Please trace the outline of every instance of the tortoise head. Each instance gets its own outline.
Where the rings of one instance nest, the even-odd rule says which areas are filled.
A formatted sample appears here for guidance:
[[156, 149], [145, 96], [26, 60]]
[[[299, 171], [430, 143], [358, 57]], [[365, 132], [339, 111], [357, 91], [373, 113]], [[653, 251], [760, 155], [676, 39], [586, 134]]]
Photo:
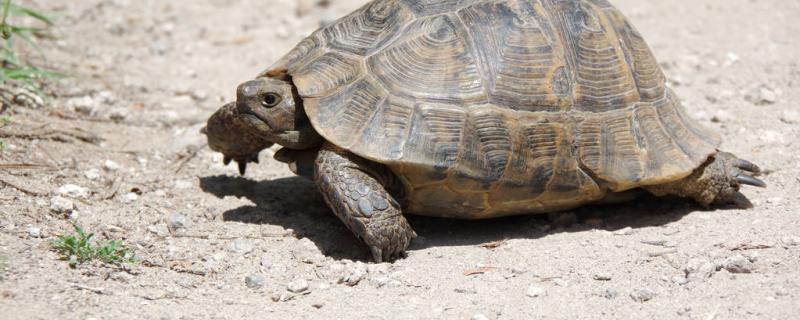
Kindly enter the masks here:
[[287, 148], [301, 150], [317, 147], [322, 143], [322, 139], [311, 126], [302, 108], [302, 104], [291, 81], [271, 78], [258, 78], [241, 84], [237, 89], [237, 101], [223, 106], [208, 119], [207, 126], [201, 131], [207, 136], [209, 147], [213, 150], [223, 153], [225, 165], [234, 160], [238, 161], [240, 173], [244, 174], [248, 162], [258, 162], [258, 152], [277, 143]]

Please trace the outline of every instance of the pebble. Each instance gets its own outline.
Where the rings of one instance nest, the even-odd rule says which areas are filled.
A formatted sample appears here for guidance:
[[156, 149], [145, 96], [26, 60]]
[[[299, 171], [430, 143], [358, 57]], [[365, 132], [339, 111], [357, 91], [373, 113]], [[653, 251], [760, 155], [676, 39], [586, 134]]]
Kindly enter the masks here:
[[781, 240], [782, 243], [787, 246], [800, 246], [800, 237], [796, 236], [786, 236], [788, 237], [783, 237]]
[[245, 278], [245, 283], [247, 287], [252, 288], [254, 289], [263, 287], [265, 284], [266, 280], [264, 276], [255, 274], [250, 274], [252, 275], [247, 275]]
[[616, 289], [612, 288], [608, 288], [604, 290], [602, 294], [603, 297], [609, 299], [613, 299], [617, 297], [618, 296], [618, 292]]
[[75, 206], [72, 201], [66, 198], [59, 196], [57, 196], [50, 199], [50, 209], [55, 212], [60, 213], [66, 213], [71, 211], [75, 209]]
[[228, 247], [228, 251], [235, 253], [242, 254], [246, 254], [252, 251], [254, 247], [252, 243], [252, 242], [249, 241], [244, 239], [237, 239], [233, 241], [232, 241]]
[[188, 229], [191, 225], [191, 221], [185, 216], [178, 213], [174, 213], [169, 215], [167, 222], [169, 229], [173, 231], [177, 231], [183, 229]]
[[683, 269], [689, 278], [696, 277], [702, 279], [710, 278], [716, 270], [715, 265], [705, 259], [699, 258], [694, 258], [689, 260]]
[[474, 286], [468, 285], [462, 285], [464, 286], [460, 286], [454, 289], [454, 291], [458, 293], [471, 294], [477, 294], [477, 290]]
[[722, 262], [721, 267], [728, 271], [732, 273], [751, 273], [754, 268], [754, 264], [748, 259], [740, 254], [727, 258]]
[[671, 279], [672, 282], [679, 285], [684, 285], [688, 283], [689, 281], [685, 276], [677, 275], [678, 276], [673, 276]]
[[320, 308], [324, 307], [324, 302], [315, 302], [317, 303], [313, 303], [311, 306], [317, 309], [322, 309]]
[[631, 227], [626, 227], [624, 228], [613, 232], [614, 235], [623, 236], [631, 235], [635, 232], [634, 231]]
[[33, 238], [37, 238], [41, 237], [41, 229], [38, 227], [29, 227], [27, 231], [29, 236]]
[[93, 181], [99, 180], [101, 178], [101, 174], [99, 170], [97, 169], [90, 169], [84, 172], [85, 179], [86, 178]]
[[533, 285], [529, 286], [525, 294], [529, 297], [539, 297], [544, 296], [546, 295], [546, 291], [544, 288]]
[[604, 273], [601, 273], [593, 275], [593, 279], [595, 280], [602, 281], [608, 281], [612, 279], [611, 275], [609, 274]]
[[103, 165], [103, 169], [107, 171], [116, 171], [121, 169], [123, 167], [122, 166], [115, 162], [109, 159], [110, 160], [106, 160]]
[[89, 189], [72, 184], [67, 184], [60, 187], [56, 190], [56, 193], [62, 196], [70, 197], [75, 198], [80, 198], [84, 199], [89, 197]]
[[108, 115], [109, 119], [115, 122], [121, 122], [128, 118], [129, 117], [129, 113], [128, 109], [120, 107], [121, 108], [114, 108], [110, 111]]
[[761, 85], [756, 87], [749, 90], [745, 95], [745, 100], [752, 103], [756, 105], [768, 105], [773, 104], [777, 102], [777, 94], [775, 90], [766, 85]]
[[780, 117], [780, 121], [790, 124], [795, 124], [800, 123], [800, 112], [793, 110], [785, 110]]
[[656, 295], [651, 290], [644, 288], [640, 288], [642, 289], [636, 289], [631, 292], [630, 296], [634, 301], [639, 302], [645, 302], [650, 300]]
[[308, 282], [304, 279], [298, 279], [291, 282], [287, 285], [287, 290], [293, 293], [300, 293], [306, 291], [309, 287], [309, 286]]
[[168, 227], [162, 224], [158, 224], [156, 225], [151, 225], [147, 227], [147, 230], [152, 233], [156, 234], [156, 235], [161, 237], [165, 237], [169, 235], [169, 231]]
[[131, 203], [139, 199], [139, 195], [133, 192], [129, 192], [125, 194], [120, 198], [120, 199], [122, 203], [127, 204]]
[[339, 281], [339, 283], [343, 283], [349, 286], [354, 286], [358, 284], [362, 280], [363, 280], [367, 273], [367, 269], [362, 262], [356, 262]]
[[489, 320], [489, 319], [486, 315], [482, 314], [476, 314], [471, 317], [471, 320]]
[[95, 115], [97, 107], [96, 109], [97, 104], [94, 99], [90, 96], [85, 96], [79, 97], [72, 98], [66, 101], [66, 106], [71, 109], [78, 113], [85, 115]]

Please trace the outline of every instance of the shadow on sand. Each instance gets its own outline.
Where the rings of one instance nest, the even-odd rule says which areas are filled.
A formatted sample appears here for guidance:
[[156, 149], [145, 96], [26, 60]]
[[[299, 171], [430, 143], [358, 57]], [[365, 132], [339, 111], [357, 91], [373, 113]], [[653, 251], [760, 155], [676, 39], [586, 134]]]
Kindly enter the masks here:
[[[617, 230], [626, 227], [638, 228], [663, 225], [680, 219], [688, 213], [702, 209], [693, 203], [679, 199], [667, 199], [644, 196], [634, 201], [615, 205], [589, 206], [570, 211], [574, 214], [527, 215], [477, 221], [470, 221], [412, 216], [408, 216], [409, 222], [424, 240], [415, 242], [409, 250], [413, 251], [430, 247], [475, 245], [498, 240], [524, 238], [533, 239], [562, 232], [580, 232], [594, 229]], [[265, 181], [255, 181], [240, 177], [221, 176], [200, 177], [200, 186], [203, 190], [220, 198], [231, 196], [249, 199], [256, 206], [244, 206], [224, 212], [222, 220], [258, 224], [271, 224], [293, 229], [298, 237], [308, 237], [324, 254], [336, 259], [370, 260], [365, 249], [327, 208], [314, 183], [303, 178], [294, 177]]]

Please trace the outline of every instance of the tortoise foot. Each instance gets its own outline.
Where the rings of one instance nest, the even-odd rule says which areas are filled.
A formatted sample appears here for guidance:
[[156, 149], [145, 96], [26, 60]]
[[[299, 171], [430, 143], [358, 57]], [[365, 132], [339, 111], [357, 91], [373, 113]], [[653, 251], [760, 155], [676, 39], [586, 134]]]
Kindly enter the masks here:
[[725, 152], [719, 152], [707, 162], [686, 178], [672, 183], [661, 185], [645, 187], [648, 191], [658, 196], [674, 195], [693, 199], [703, 206], [709, 206], [713, 204], [724, 205], [733, 205], [740, 208], [752, 208], [752, 203], [739, 190], [742, 185], [749, 185], [764, 188], [767, 184], [756, 177], [760, 172], [760, 168], [751, 162], [741, 159], [732, 154]]
[[382, 165], [367, 161], [334, 146], [326, 145], [319, 152], [316, 162], [316, 180], [326, 202], [335, 214], [356, 236], [368, 246], [375, 262], [381, 262], [402, 256], [416, 234], [403, 215], [399, 204], [391, 194], [386, 190], [386, 186], [391, 184], [392, 173]]

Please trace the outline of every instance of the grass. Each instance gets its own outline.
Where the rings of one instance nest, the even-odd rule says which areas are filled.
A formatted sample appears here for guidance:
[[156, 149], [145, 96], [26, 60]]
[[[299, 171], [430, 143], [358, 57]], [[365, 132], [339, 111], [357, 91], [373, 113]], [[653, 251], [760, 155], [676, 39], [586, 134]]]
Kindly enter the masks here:
[[[40, 34], [53, 25], [53, 21], [46, 15], [33, 9], [13, 4], [11, 0], [2, 0], [2, 20], [0, 20], [0, 35], [3, 39], [0, 44], [0, 84], [10, 81], [15, 81], [21, 83], [42, 98], [44, 98], [41, 88], [40, 79], [59, 77], [64, 76], [57, 72], [36, 67], [19, 58], [15, 44], [20, 40], [30, 45], [41, 53], [34, 39], [35, 35]], [[38, 22], [42, 27], [17, 25], [11, 22], [11, 18], [27, 18]]]
[[58, 237], [52, 244], [54, 249], [61, 255], [61, 259], [69, 262], [70, 267], [75, 267], [80, 264], [89, 261], [96, 260], [109, 264], [136, 263], [135, 255], [133, 250], [125, 247], [121, 240], [111, 240], [94, 244], [92, 242], [93, 233], [87, 233], [77, 225], [73, 225], [75, 231], [75, 235], [63, 236]]

